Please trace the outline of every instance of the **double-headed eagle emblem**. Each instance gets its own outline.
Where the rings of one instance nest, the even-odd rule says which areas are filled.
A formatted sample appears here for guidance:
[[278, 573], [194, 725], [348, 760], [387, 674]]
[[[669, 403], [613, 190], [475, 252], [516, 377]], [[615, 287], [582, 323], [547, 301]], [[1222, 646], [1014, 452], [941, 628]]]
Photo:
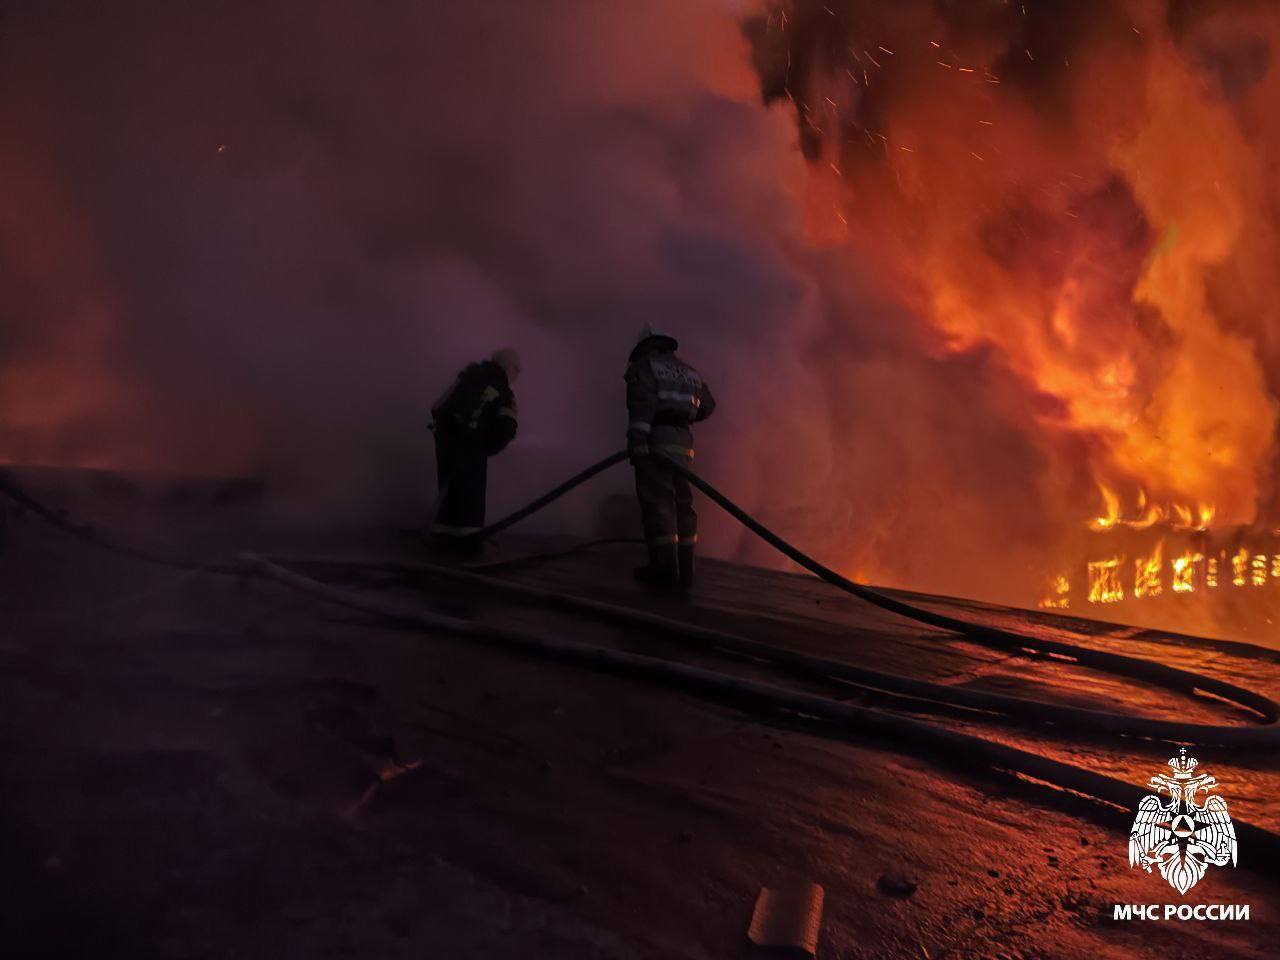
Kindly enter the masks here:
[[[1151, 777], [1148, 786], [1156, 791], [1141, 798], [1129, 841], [1130, 867], [1140, 865], [1149, 873], [1154, 865], [1171, 885], [1183, 895], [1204, 876], [1209, 865], [1223, 866], [1230, 862], [1234, 867], [1237, 857], [1237, 841], [1225, 799], [1208, 793], [1217, 786], [1214, 776], [1194, 773], [1199, 763], [1182, 748], [1179, 756], [1167, 761], [1173, 775], [1161, 773]], [[1197, 803], [1196, 794], [1205, 794], [1203, 802]]]

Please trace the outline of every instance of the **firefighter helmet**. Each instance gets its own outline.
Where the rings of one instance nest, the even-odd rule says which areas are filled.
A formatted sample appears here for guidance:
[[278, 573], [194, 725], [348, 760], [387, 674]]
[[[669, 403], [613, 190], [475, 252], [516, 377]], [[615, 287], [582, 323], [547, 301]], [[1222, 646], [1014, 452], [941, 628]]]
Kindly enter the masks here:
[[656, 346], [660, 345], [673, 352], [678, 349], [678, 343], [676, 339], [668, 334], [654, 329], [650, 323], [645, 323], [636, 342], [637, 351], [642, 345], [652, 343]]
[[516, 350], [512, 348], [502, 348], [494, 352], [491, 357], [492, 361], [502, 367], [507, 376], [509, 383], [515, 382], [522, 369], [520, 358]]

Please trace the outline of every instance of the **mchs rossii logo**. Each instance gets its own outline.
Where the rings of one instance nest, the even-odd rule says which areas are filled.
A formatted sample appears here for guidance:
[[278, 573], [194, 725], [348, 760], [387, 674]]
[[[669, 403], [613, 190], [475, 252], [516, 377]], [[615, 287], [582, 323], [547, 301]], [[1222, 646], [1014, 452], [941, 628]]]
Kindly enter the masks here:
[[[1162, 877], [1183, 895], [1203, 878], [1209, 866], [1236, 865], [1237, 841], [1225, 798], [1210, 792], [1218, 785], [1214, 776], [1196, 772], [1198, 760], [1187, 756], [1186, 748], [1181, 748], [1179, 756], [1167, 761], [1173, 775], [1161, 773], [1152, 776], [1148, 785], [1156, 791], [1141, 798], [1129, 838], [1129, 861], [1131, 867], [1139, 865], [1149, 873], [1156, 866]], [[1195, 799], [1199, 793], [1206, 795], [1201, 803]]]
[[[1154, 791], [1141, 798], [1128, 841], [1129, 865], [1153, 874], [1153, 866], [1166, 881], [1183, 896], [1203, 878], [1211, 866], [1237, 865], [1237, 841], [1225, 798], [1213, 791], [1219, 786], [1213, 776], [1197, 771], [1198, 763], [1183, 747], [1178, 756], [1167, 761], [1171, 772], [1152, 775], [1147, 786]], [[1114, 906], [1114, 919], [1249, 919], [1249, 906], [1229, 904], [1134, 904]]]

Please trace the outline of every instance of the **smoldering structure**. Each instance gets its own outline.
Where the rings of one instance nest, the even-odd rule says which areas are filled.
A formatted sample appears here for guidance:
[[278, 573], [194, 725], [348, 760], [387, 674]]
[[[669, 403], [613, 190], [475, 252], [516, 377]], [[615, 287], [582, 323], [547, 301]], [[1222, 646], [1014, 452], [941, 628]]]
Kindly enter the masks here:
[[[663, 2], [350, 5], [273, 0], [257, 5], [51, 5], [11, 14], [0, 42], [1, 163], [23, 194], [0, 218], [0, 298], [12, 319], [0, 344], [0, 460], [216, 477], [176, 498], [162, 481], [117, 498], [76, 470], [0, 471], [9, 527], [0, 697], [12, 719], [1, 821], [13, 835], [0, 877], [15, 894], [0, 942], [134, 954], [142, 940], [178, 957], [289, 942], [297, 953], [650, 956], [741, 950], [752, 900], [799, 872], [811, 948], [823, 903], [822, 950], [840, 956], [1265, 952], [1274, 926], [1147, 939], [1098, 921], [1168, 888], [1124, 860], [1154, 751], [1194, 743], [1228, 784], [1242, 867], [1215, 877], [1215, 898], [1266, 903], [1277, 852], [1277, 651], [1271, 646], [1069, 621], [1059, 613], [1222, 622], [1221, 599], [1237, 599], [1242, 624], [1264, 623], [1279, 569], [1268, 509], [1274, 407], [1259, 306], [1265, 277], [1244, 253], [1266, 209], [1259, 89], [1270, 82], [1268, 14], [1257, 14], [1247, 72], [1234, 73], [1235, 24], [1160, 6]], [[627, 489], [623, 363], [646, 320], [675, 332], [717, 394], [693, 464], [667, 463], [708, 501], [699, 535], [713, 554], [800, 566], [814, 577], [710, 561], [691, 595], [656, 597], [631, 581], [636, 547], [607, 532], [571, 540], [599, 519], [593, 501]], [[520, 526], [477, 569], [392, 527], [422, 522], [430, 498], [428, 412], [456, 371], [501, 344], [521, 351], [520, 434], [491, 472], [491, 524], [459, 547]], [[1152, 830], [1135, 851], [1149, 860], [1169, 838]], [[980, 603], [982, 597], [1053, 607], [1049, 614]], [[227, 475], [263, 478], [228, 498]]]
[[[524, 431], [503, 495], [513, 502], [621, 442], [621, 368], [636, 329], [655, 316], [690, 343], [725, 397], [719, 425], [705, 437], [701, 466], [760, 515], [861, 579], [1033, 605], [1066, 576], [1088, 610], [1088, 565], [1119, 556], [1091, 521], [1108, 513], [1161, 525], [1266, 531], [1277, 524], [1275, 295], [1274, 54], [1280, 18], [1263, 3], [835, 2], [480, 5], [395, 3], [369, 18], [341, 5], [281, 1], [252, 5], [120, 5], [72, 17], [65, 3], [15, 12], [5, 39], [2, 166], [15, 195], [0, 224], [6, 310], [0, 438], [9, 461], [265, 474], [291, 507], [321, 517], [411, 513], [429, 474], [424, 412], [455, 367], [509, 341], [525, 353]], [[712, 551], [760, 562], [767, 558], [727, 525], [703, 538]], [[558, 528], [589, 527], [591, 507], [555, 514]], [[1161, 558], [1166, 598], [1176, 575], [1172, 543]], [[1276, 552], [1253, 536], [1250, 557]]]
[[[1275, 259], [1275, 189], [1267, 158], [1278, 131], [1266, 105], [1274, 95], [1273, 48], [1280, 19], [1259, 4], [992, 3], [895, 5], [891, 15], [874, 3], [797, 3], [772, 6], [749, 26], [766, 99], [790, 105], [810, 168], [809, 229], [834, 249], [879, 266], [919, 320], [920, 347], [943, 359], [982, 354], [1009, 377], [985, 381], [989, 403], [1003, 391], [1026, 412], [1025, 435], [1043, 470], [1025, 473], [1020, 499], [1053, 521], [1037, 534], [1045, 606], [1084, 609], [1122, 601], [1184, 598], [1219, 587], [1270, 585], [1276, 511], [1275, 297], [1265, 264]], [[1252, 607], [1254, 619], [1275, 603], [1264, 593], [1229, 597], [1228, 607]], [[1018, 506], [993, 496], [991, 516]], [[973, 526], [975, 542], [993, 543], [980, 521]]]

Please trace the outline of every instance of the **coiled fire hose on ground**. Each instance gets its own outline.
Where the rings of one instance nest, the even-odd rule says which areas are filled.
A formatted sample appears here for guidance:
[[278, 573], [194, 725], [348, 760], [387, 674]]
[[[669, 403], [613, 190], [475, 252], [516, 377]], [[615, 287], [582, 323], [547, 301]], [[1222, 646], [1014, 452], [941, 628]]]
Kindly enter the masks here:
[[[690, 690], [710, 699], [781, 709], [830, 722], [838, 737], [866, 731], [900, 744], [922, 748], [950, 762], [983, 761], [991, 767], [1131, 809], [1145, 792], [1140, 787], [1026, 751], [928, 722], [674, 661], [475, 623], [340, 589], [282, 566], [272, 558], [248, 552], [236, 562], [201, 563], [127, 546], [87, 526], [74, 524], [28, 495], [8, 472], [0, 472], [0, 492], [63, 530], [94, 545], [154, 563], [238, 575], [252, 572], [326, 600], [394, 622], [504, 645], [529, 653]], [[777, 550], [835, 587], [903, 617], [956, 633], [971, 641], [1016, 652], [1057, 654], [1100, 671], [1142, 679], [1188, 692], [1203, 690], [1252, 709], [1261, 716], [1264, 726], [1244, 728], [1186, 724], [1084, 710], [953, 688], [862, 669], [636, 611], [542, 590], [543, 598], [594, 613], [630, 619], [703, 644], [741, 652], [806, 671], [1022, 719], [1081, 725], [1092, 732], [1108, 732], [1112, 723], [1122, 727], [1118, 734], [1178, 741], [1273, 749], [1280, 744], [1280, 706], [1269, 698], [1214, 678], [1134, 658], [1026, 635], [941, 614], [889, 596], [839, 575], [773, 533], [692, 471], [672, 460], [669, 466]], [[521, 509], [471, 535], [477, 541], [509, 527], [627, 457], [624, 450], [605, 458]], [[1265, 861], [1274, 867], [1280, 848], [1280, 834], [1237, 820], [1237, 837], [1272, 855]], [[538, 589], [498, 582], [532, 596]], [[455, 577], [460, 572], [436, 568]]]

